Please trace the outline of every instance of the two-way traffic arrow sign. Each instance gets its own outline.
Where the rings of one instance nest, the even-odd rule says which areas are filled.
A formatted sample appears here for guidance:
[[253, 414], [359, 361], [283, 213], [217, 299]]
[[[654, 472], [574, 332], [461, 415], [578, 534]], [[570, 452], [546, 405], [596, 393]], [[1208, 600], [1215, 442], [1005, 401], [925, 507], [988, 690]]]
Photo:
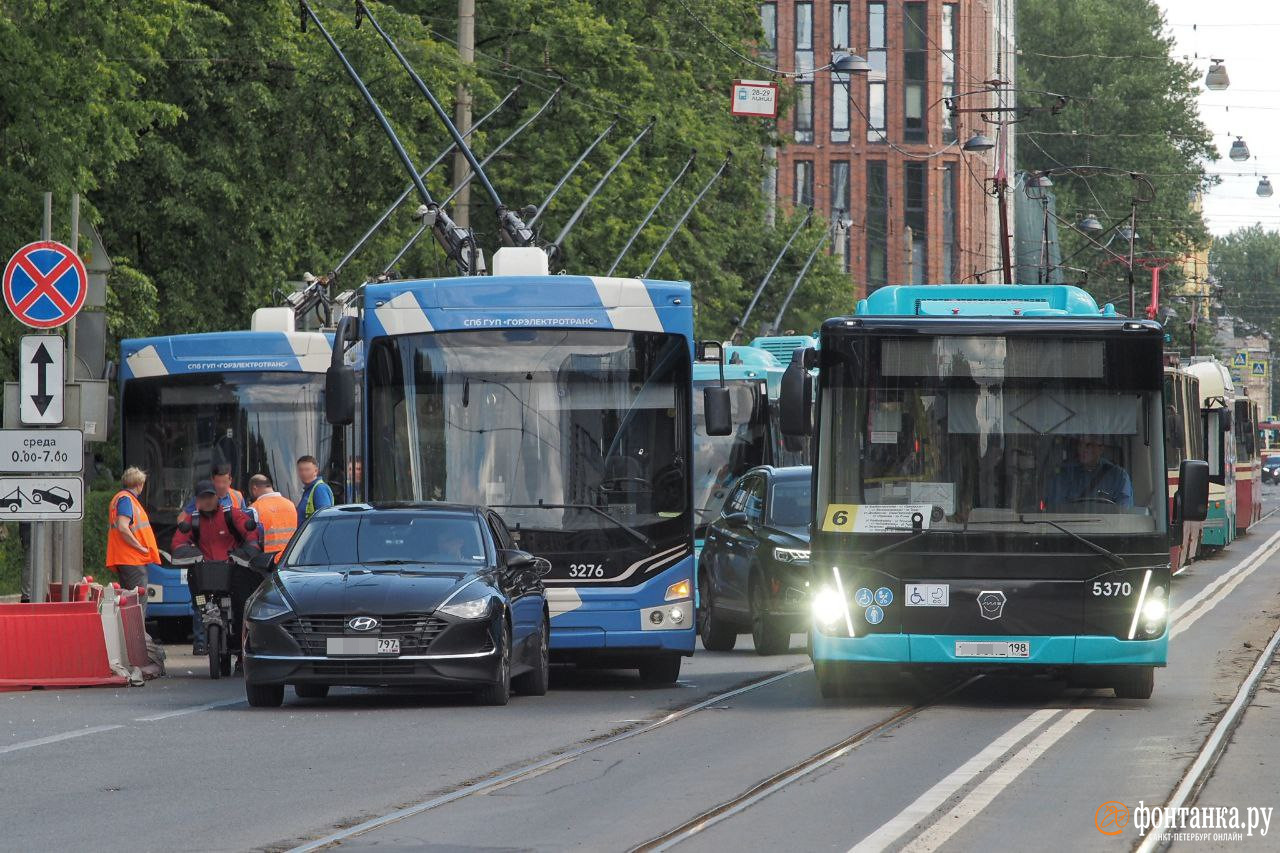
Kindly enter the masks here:
[[21, 337], [20, 354], [20, 419], [23, 425], [59, 425], [63, 422], [64, 370], [64, 341], [59, 335], [34, 335]]

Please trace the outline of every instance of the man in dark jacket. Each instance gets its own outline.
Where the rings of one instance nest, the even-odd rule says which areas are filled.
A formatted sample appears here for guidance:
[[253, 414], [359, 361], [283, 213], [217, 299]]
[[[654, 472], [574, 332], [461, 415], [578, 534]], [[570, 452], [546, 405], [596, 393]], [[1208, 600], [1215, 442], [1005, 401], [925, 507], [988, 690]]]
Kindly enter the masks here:
[[[172, 544], [175, 551], [183, 545], [197, 545], [206, 562], [231, 562], [229, 553], [244, 543], [258, 544], [259, 533], [256, 524], [244, 510], [234, 506], [225, 508], [221, 506], [216, 488], [210, 480], [202, 480], [197, 485], [195, 495], [195, 512], [188, 525], [181, 525], [173, 537]], [[232, 624], [228, 633], [229, 647], [238, 650], [246, 600], [261, 582], [261, 576], [249, 568], [232, 564], [230, 593], [232, 608]], [[194, 602], [197, 594], [193, 582], [195, 572], [189, 572], [188, 580]]]

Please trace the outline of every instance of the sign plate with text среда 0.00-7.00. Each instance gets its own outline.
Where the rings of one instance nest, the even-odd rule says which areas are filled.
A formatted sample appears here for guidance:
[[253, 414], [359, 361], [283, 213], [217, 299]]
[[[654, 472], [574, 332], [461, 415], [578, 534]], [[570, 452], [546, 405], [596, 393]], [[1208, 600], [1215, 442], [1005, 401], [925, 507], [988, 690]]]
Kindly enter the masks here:
[[49, 474], [56, 473], [79, 473], [83, 465], [83, 432], [78, 429], [11, 429], [0, 431], [0, 472], [9, 473]]

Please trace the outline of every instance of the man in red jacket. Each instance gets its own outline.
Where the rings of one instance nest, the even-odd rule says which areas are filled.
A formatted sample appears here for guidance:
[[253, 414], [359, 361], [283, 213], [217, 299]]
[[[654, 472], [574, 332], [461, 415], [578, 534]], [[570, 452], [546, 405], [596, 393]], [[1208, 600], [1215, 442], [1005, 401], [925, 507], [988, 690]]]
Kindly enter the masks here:
[[[197, 485], [195, 495], [196, 513], [191, 519], [189, 529], [180, 529], [173, 535], [172, 546], [175, 550], [184, 545], [197, 545], [206, 562], [230, 562], [230, 552], [245, 542], [258, 544], [259, 534], [256, 524], [244, 510], [234, 506], [225, 508], [221, 507], [216, 489], [210, 480], [202, 480]], [[230, 647], [238, 652], [246, 600], [260, 584], [261, 576], [249, 568], [232, 564], [230, 593], [232, 608], [232, 622], [228, 636]], [[192, 585], [192, 600], [195, 601], [196, 593]], [[190, 585], [192, 578], [190, 572], [188, 578]]]

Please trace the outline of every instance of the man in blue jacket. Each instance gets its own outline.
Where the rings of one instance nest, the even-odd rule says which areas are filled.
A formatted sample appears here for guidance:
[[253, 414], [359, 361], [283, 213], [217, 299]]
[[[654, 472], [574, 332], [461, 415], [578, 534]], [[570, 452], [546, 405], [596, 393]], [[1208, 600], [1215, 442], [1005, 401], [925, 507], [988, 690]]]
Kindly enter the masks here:
[[1088, 435], [1077, 439], [1075, 460], [1062, 466], [1049, 482], [1046, 497], [1046, 509], [1059, 512], [1087, 512], [1089, 503], [1112, 504], [1121, 508], [1130, 508], [1134, 505], [1131, 478], [1125, 469], [1102, 457], [1105, 445], [1098, 436]]

